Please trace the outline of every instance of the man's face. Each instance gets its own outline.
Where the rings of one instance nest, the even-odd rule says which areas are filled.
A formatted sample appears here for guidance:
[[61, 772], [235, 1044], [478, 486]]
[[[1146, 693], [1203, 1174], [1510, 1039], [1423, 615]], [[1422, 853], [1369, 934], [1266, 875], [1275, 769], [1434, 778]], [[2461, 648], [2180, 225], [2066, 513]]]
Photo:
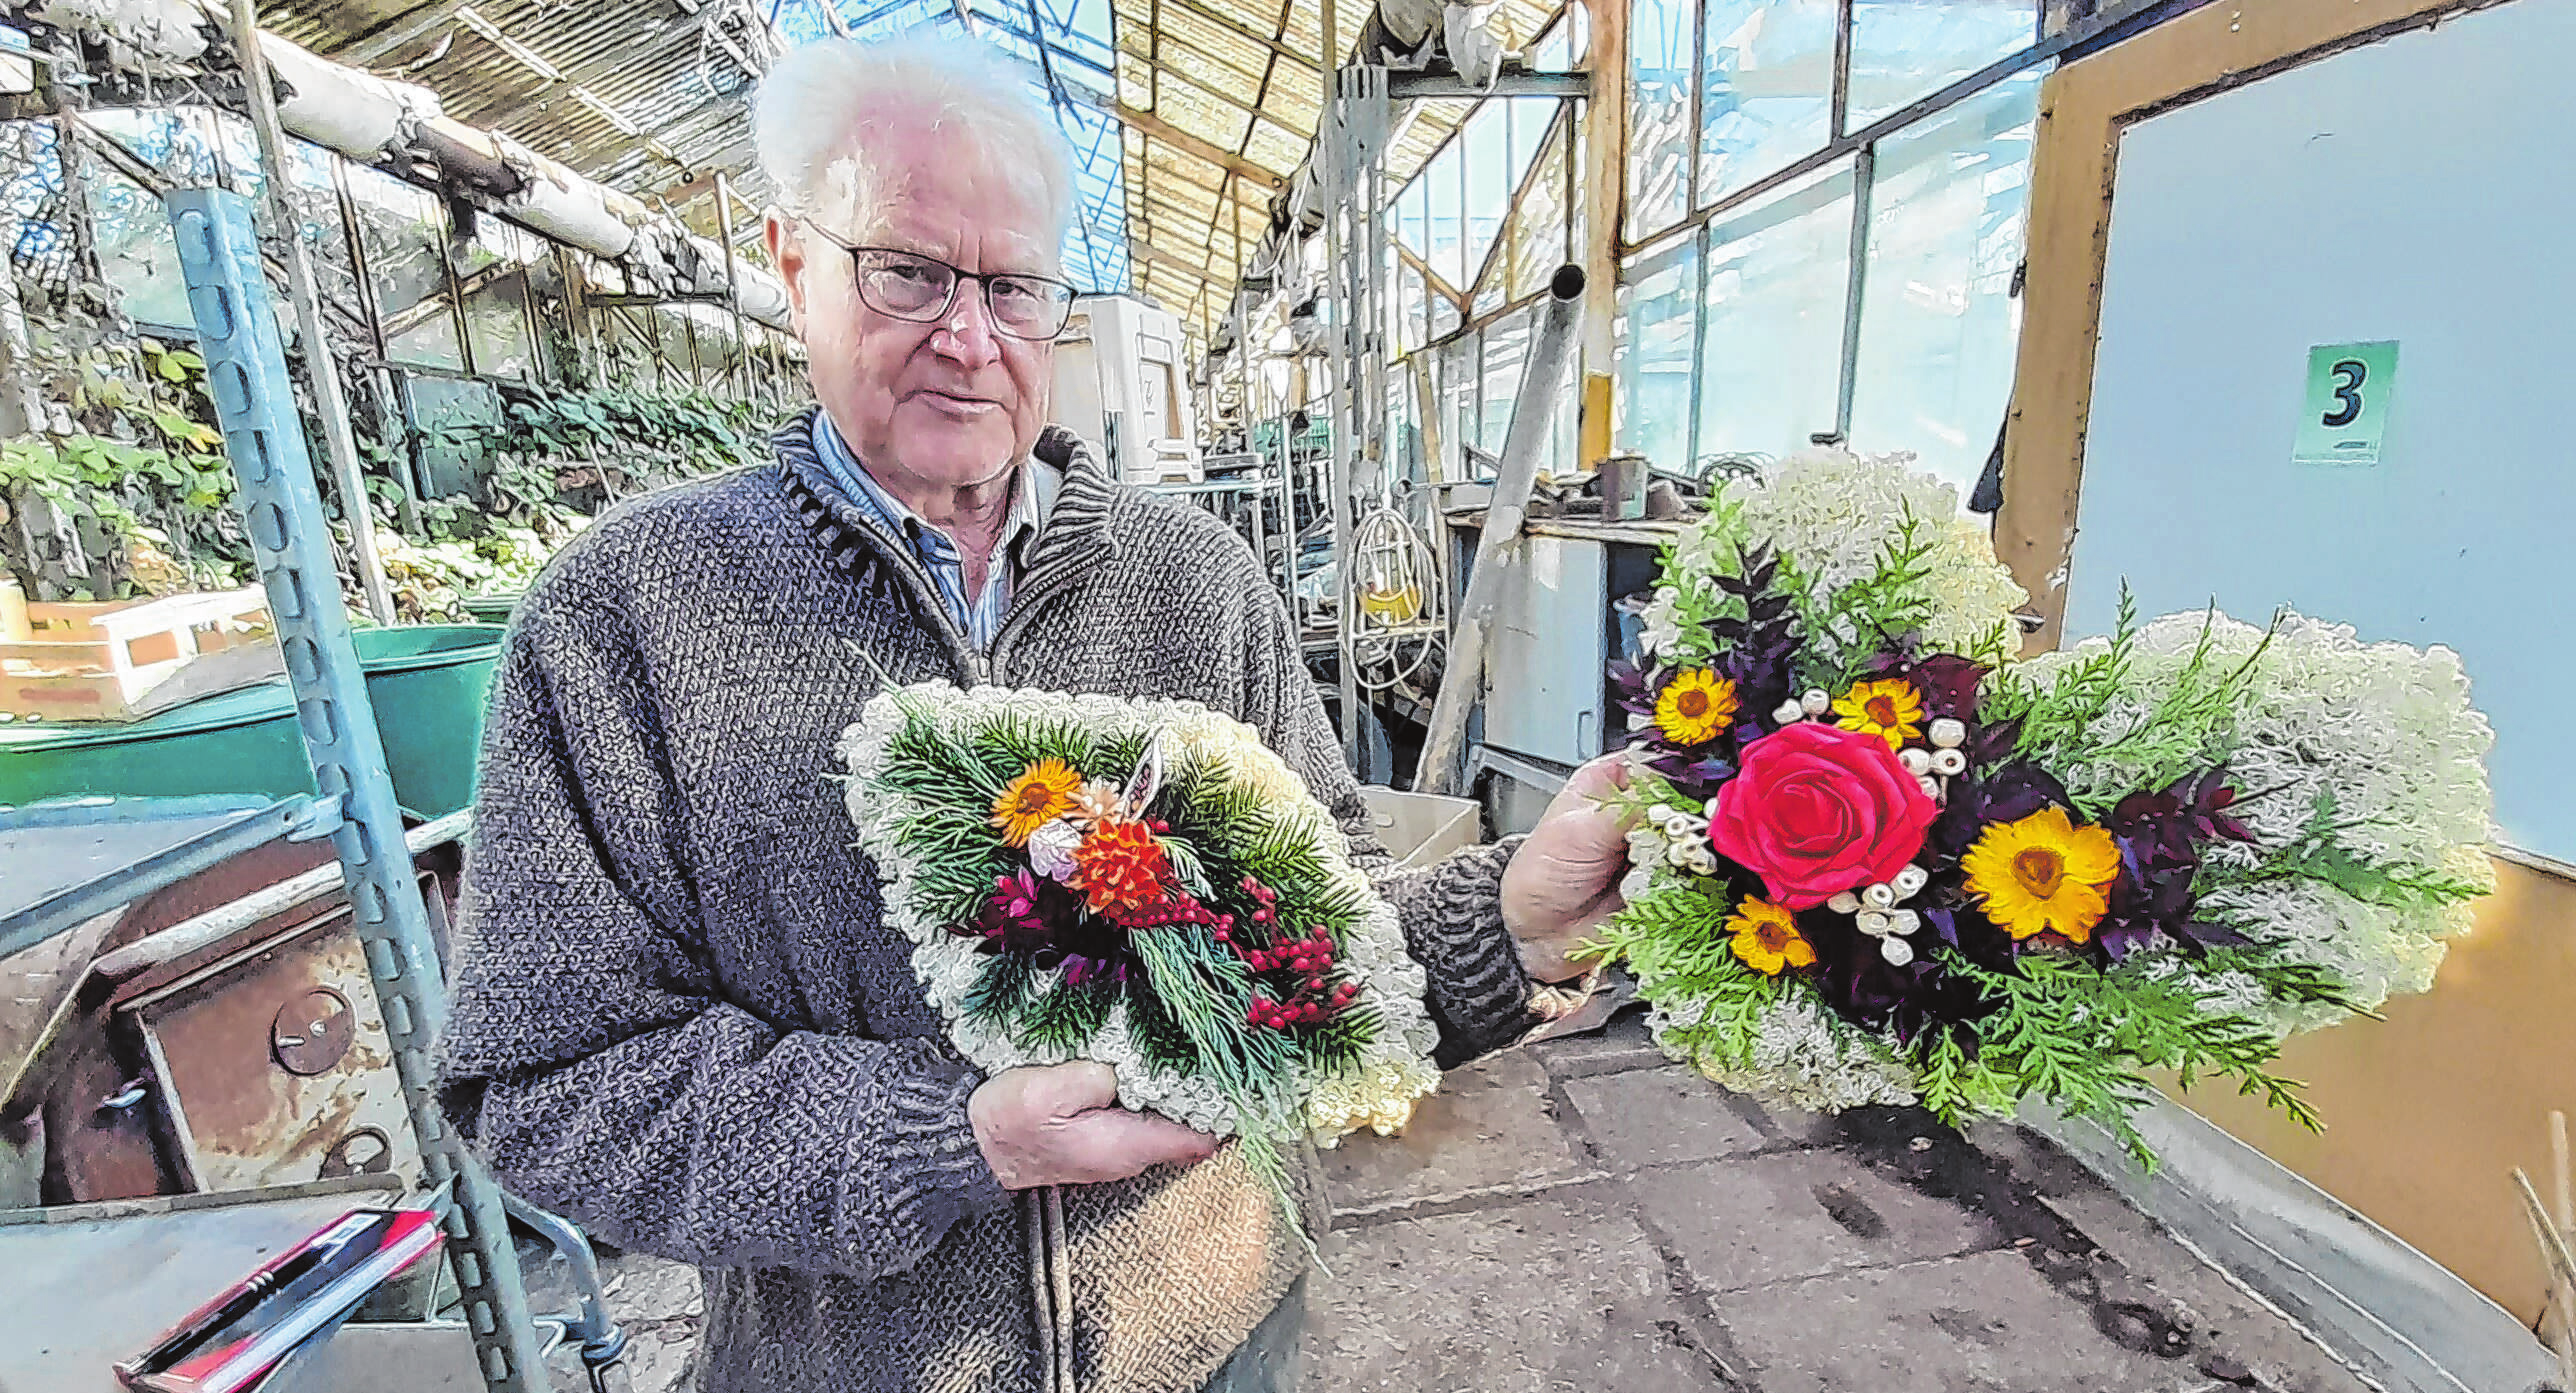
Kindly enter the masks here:
[[[994, 323], [980, 281], [960, 280], [953, 304], [935, 323], [912, 322], [880, 313], [861, 301], [850, 254], [824, 237], [773, 218], [769, 231], [773, 258], [785, 275], [817, 398], [845, 433], [856, 456], [887, 484], [967, 489], [999, 478], [1032, 449], [1048, 414], [1053, 345], [1002, 334]], [[1054, 227], [1037, 182], [978, 141], [939, 131], [929, 118], [893, 116], [872, 127], [866, 176], [874, 196], [855, 200], [881, 210], [873, 220], [838, 209], [817, 223], [848, 245], [909, 252], [946, 262], [969, 274], [1059, 274]]]

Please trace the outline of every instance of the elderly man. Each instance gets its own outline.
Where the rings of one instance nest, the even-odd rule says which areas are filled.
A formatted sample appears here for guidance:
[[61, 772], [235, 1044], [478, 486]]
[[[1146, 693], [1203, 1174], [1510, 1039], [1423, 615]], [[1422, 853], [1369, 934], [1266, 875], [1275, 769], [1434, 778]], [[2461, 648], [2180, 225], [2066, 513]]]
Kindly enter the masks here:
[[1080, 442], [1045, 426], [1053, 349], [1072, 299], [1056, 257], [1073, 206], [1065, 150], [1019, 74], [971, 46], [833, 43], [792, 53], [768, 79], [755, 116], [762, 160], [781, 193], [767, 241], [788, 286], [819, 404], [776, 433], [774, 463], [638, 499], [599, 521], [552, 565], [519, 609], [492, 700], [443, 1103], [505, 1184], [619, 1244], [704, 1268], [708, 1317], [697, 1373], [703, 1390], [1258, 1390], [1292, 1383], [1305, 1249], [1236, 1152], [1174, 1122], [1119, 1109], [1108, 1069], [1088, 1062], [981, 1077], [959, 1058], [916, 980], [831, 781], [834, 742], [886, 675], [1203, 701], [1256, 727], [1339, 816], [1427, 969], [1444, 1064], [1507, 1044], [1529, 1026], [1533, 982], [1571, 977], [1564, 951], [1612, 907], [1623, 840], [1576, 787], [1530, 837], [1401, 874], [1386, 870], [1276, 594], [1238, 539], [1205, 515], [1117, 488]]

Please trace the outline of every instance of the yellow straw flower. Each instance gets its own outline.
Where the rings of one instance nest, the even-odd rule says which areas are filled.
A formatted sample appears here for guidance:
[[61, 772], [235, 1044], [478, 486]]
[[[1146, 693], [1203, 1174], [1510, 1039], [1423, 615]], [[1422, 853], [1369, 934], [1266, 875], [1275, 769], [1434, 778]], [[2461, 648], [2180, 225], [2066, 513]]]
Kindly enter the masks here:
[[1011, 782], [993, 802], [991, 820], [1009, 846], [1025, 846], [1030, 835], [1040, 827], [1070, 812], [1084, 780], [1061, 760], [1049, 758], [1029, 767]]
[[1901, 749], [1906, 742], [1923, 736], [1924, 707], [1920, 696], [1910, 683], [1898, 678], [1860, 683], [1832, 703], [1837, 725], [1843, 729], [1881, 736], [1892, 749]]
[[1805, 967], [1816, 963], [1815, 949], [1797, 928], [1791, 910], [1757, 897], [1747, 897], [1725, 926], [1733, 935], [1732, 950], [1739, 959], [1765, 976], [1776, 976], [1787, 967]]
[[1987, 826], [1961, 861], [1969, 892], [1982, 899], [1985, 915], [2019, 941], [2049, 931], [2081, 944], [2107, 912], [2107, 890], [2120, 873], [2121, 861], [2114, 838], [2100, 827], [2075, 827], [2064, 808], [2052, 806], [2014, 822]]
[[1731, 725], [1739, 706], [1735, 684], [1704, 667], [1682, 670], [1667, 683], [1656, 700], [1656, 723], [1666, 737], [1679, 745], [1704, 744]]

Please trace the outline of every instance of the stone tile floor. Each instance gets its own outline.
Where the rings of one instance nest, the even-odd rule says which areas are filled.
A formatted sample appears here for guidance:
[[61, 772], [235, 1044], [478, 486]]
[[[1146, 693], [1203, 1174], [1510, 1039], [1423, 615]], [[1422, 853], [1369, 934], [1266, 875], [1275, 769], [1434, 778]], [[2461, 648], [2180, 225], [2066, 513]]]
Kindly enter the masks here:
[[[1337, 1219], [1314, 1290], [1305, 1387], [1312, 1393], [1495, 1391], [1841, 1393], [2358, 1393], [2366, 1384], [2156, 1229], [2044, 1140], [2001, 1126], [1964, 1138], [1909, 1110], [1878, 1110], [1835, 1117], [1780, 1113], [1717, 1089], [1662, 1058], [1632, 1015], [1597, 1035], [1546, 1042], [1457, 1071], [1402, 1138], [1354, 1138], [1325, 1159]], [[674, 1389], [703, 1316], [693, 1272], [646, 1257], [610, 1257], [612, 1306], [635, 1335], [627, 1366], [637, 1393]]]

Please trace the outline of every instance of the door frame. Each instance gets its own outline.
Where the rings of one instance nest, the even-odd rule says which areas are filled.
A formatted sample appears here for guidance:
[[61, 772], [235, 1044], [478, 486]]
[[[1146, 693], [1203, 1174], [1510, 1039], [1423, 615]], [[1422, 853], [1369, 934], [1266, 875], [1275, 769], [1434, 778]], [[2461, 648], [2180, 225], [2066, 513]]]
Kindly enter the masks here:
[[2003, 503], [1994, 522], [1995, 550], [2027, 592], [2039, 624], [2029, 638], [2034, 651], [2059, 644], [2076, 527], [2120, 139], [2131, 124], [2313, 61], [2511, 0], [2235, 0], [2203, 6], [2056, 71], [2043, 84], [2034, 148], [2025, 287], [2025, 306], [2005, 448]]

